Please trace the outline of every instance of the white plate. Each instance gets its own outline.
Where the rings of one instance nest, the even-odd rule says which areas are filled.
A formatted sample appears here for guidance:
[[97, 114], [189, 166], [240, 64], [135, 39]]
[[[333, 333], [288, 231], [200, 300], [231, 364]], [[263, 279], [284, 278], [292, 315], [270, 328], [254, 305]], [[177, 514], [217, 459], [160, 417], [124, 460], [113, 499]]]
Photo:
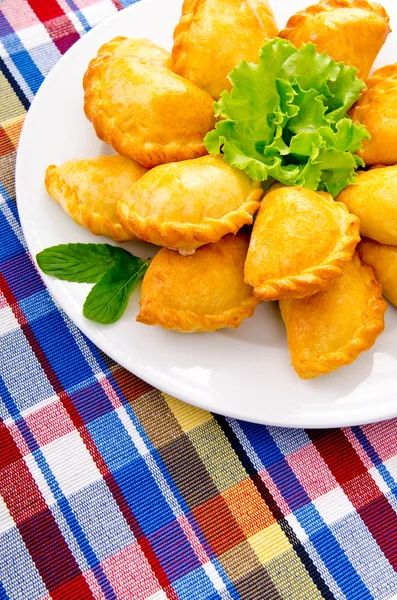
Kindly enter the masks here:
[[[387, 313], [386, 328], [373, 350], [361, 356], [354, 364], [312, 381], [301, 381], [291, 367], [284, 328], [275, 303], [260, 304], [254, 318], [245, 321], [239, 330], [225, 330], [210, 334], [183, 335], [136, 323], [139, 293], [134, 294], [122, 319], [112, 326], [102, 326], [86, 320], [82, 315], [82, 306], [90, 286], [63, 282], [49, 277], [43, 277], [50, 291], [69, 316], [94, 343], [121, 365], [156, 387], [187, 402], [212, 411], [246, 420], [280, 426], [307, 427], [346, 426], [390, 418], [397, 415], [397, 310], [390, 307]], [[112, 153], [111, 149], [97, 139], [92, 126], [84, 116], [81, 80], [88, 63], [101, 44], [118, 35], [148, 38], [171, 50], [173, 29], [180, 16], [181, 0], [143, 0], [112, 17], [82, 38], [62, 58], [42, 85], [28, 113], [19, 144], [16, 175], [18, 207], [26, 239], [32, 255], [49, 246], [70, 242], [105, 242], [78, 226], [47, 196], [43, 183], [45, 168], [52, 163], [58, 164], [66, 160]], [[283, 27], [289, 15], [307, 5], [308, 0], [290, 0], [286, 2], [272, 1], [279, 25]], [[397, 34], [392, 34], [377, 61], [377, 66], [396, 61]], [[129, 250], [141, 256], [153, 255], [153, 248], [139, 243], [130, 243]], [[385, 4], [397, 29], [397, 8], [394, 0], [384, 0]]]

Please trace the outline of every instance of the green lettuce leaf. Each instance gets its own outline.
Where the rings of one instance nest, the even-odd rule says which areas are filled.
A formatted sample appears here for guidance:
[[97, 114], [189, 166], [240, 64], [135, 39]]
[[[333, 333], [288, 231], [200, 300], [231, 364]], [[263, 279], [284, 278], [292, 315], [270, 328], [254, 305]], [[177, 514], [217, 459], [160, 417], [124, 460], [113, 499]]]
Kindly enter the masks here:
[[209, 154], [223, 154], [226, 161], [232, 166], [245, 171], [252, 178], [260, 181], [277, 180], [287, 185], [301, 185], [314, 189], [326, 190], [335, 196], [347, 185], [354, 182], [356, 169], [364, 163], [354, 154], [360, 149], [362, 140], [371, 138], [364, 126], [353, 124], [347, 114], [365, 86], [364, 82], [358, 78], [356, 69], [334, 61], [324, 53], [319, 55], [313, 44], [305, 44], [298, 50], [288, 41], [277, 38], [265, 44], [261, 49], [258, 64], [242, 62], [228, 75], [232, 85], [231, 92], [223, 92], [219, 101], [215, 103], [215, 115], [220, 118], [215, 129], [206, 135], [205, 144]]

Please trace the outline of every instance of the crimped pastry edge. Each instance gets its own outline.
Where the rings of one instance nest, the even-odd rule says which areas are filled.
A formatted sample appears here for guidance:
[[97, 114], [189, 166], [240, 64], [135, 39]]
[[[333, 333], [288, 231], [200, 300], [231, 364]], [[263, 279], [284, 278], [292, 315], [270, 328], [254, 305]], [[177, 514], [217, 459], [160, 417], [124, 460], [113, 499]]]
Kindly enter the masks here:
[[[100, 72], [106, 67], [106, 63], [114, 57], [110, 54], [104, 54], [91, 60], [83, 78], [84, 98], [84, 111], [86, 116], [93, 124], [97, 137], [104, 142], [109, 144], [122, 156], [133, 159], [146, 168], [152, 168], [161, 164], [197, 158], [208, 154], [203, 142], [181, 142], [177, 143], [173, 141], [162, 145], [151, 142], [137, 143], [137, 139], [130, 132], [123, 132], [117, 124], [116, 119], [108, 114], [105, 109], [101, 97]], [[131, 55], [130, 59], [142, 64], [150, 64]], [[153, 68], [169, 70], [157, 65], [152, 65]]]
[[350, 364], [362, 353], [370, 349], [374, 344], [377, 338], [383, 331], [385, 326], [384, 321], [384, 315], [388, 305], [382, 296], [382, 287], [376, 279], [372, 268], [361, 261], [358, 253], [356, 252], [353, 257], [353, 261], [358, 262], [365, 278], [368, 288], [372, 293], [368, 303], [364, 319], [364, 323], [356, 332], [355, 339], [351, 340], [337, 351], [321, 356], [317, 360], [301, 361], [292, 364], [299, 377], [306, 380], [315, 378], [320, 375], [331, 373], [341, 367]]
[[272, 301], [284, 298], [304, 298], [326, 290], [330, 288], [334, 280], [342, 276], [344, 265], [352, 259], [355, 249], [360, 239], [359, 231], [360, 223], [358, 217], [349, 213], [347, 207], [343, 204], [343, 221], [344, 227], [341, 232], [341, 236], [332, 253], [320, 264], [304, 270], [301, 274], [279, 278], [268, 279], [262, 284], [256, 284], [246, 276], [244, 281], [254, 287], [254, 294], [263, 301]]
[[195, 72], [183, 65], [183, 68], [178, 66], [178, 62], [183, 61], [183, 53], [181, 50], [186, 42], [190, 28], [194, 20], [194, 17], [198, 4], [203, 2], [203, 0], [191, 0], [188, 2], [183, 2], [182, 11], [180, 19], [174, 29], [173, 36], [173, 40], [174, 42], [171, 54], [172, 58], [172, 68], [174, 72], [189, 79]]
[[[159, 50], [164, 52], [164, 59], [163, 64], [161, 61], [149, 61], [157, 65], [170, 69], [172, 65], [172, 58], [170, 53], [166, 50], [158, 46], [151, 41], [147, 38], [131, 38], [124, 36], [116, 36], [104, 44], [98, 49], [97, 53], [97, 57], [105, 55], [114, 55], [117, 48], [121, 43], [127, 40], [139, 41], [144, 43], [149, 42], [149, 46], [157, 47]], [[141, 59], [134, 54], [126, 52], [127, 55], [135, 56], [139, 61]], [[167, 60], [165, 60], [166, 54], [167, 56]]]
[[[252, 317], [256, 308], [261, 301], [252, 295], [248, 298], [238, 305], [221, 313], [202, 315], [189, 311], [167, 309], [155, 302], [140, 302], [140, 311], [136, 319], [139, 322], [153, 326], [157, 325], [167, 329], [187, 333], [196, 333], [212, 331], [223, 328], [238, 328], [244, 319]], [[187, 326], [193, 322], [196, 322], [196, 327]]]
[[216, 242], [229, 233], [235, 233], [244, 226], [252, 223], [254, 213], [258, 210], [263, 193], [263, 189], [259, 187], [251, 190], [246, 199], [238, 209], [226, 214], [221, 219], [205, 218], [202, 223], [198, 224], [166, 222], [160, 223], [148, 217], [141, 217], [131, 210], [126, 202], [120, 200], [117, 206], [117, 215], [124, 228], [139, 239], [164, 247], [185, 251], [194, 250], [203, 245]]
[[[354, 120], [357, 113], [371, 105], [373, 101], [377, 96], [380, 90], [382, 93], [397, 87], [397, 64], [391, 64], [383, 67], [374, 72], [366, 81], [367, 88], [363, 91], [361, 96], [353, 106], [349, 113], [350, 117]], [[370, 139], [366, 142], [369, 143]]]
[[[121, 224], [112, 223], [109, 219], [97, 212], [89, 210], [86, 206], [79, 201], [77, 191], [66, 183], [60, 175], [59, 167], [55, 165], [51, 165], [46, 169], [45, 180], [45, 185], [48, 193], [54, 200], [60, 204], [65, 213], [69, 215], [77, 224], [84, 227], [90, 231], [95, 235], [103, 236], [107, 236], [118, 242], [132, 241], [136, 238], [126, 231]], [[52, 185], [59, 192], [60, 198], [56, 197], [52, 192]]]
[[[385, 65], [372, 73], [370, 77], [366, 80], [367, 88], [371, 88], [373, 86], [386, 81], [389, 80], [393, 82], [397, 80], [397, 63], [391, 63], [393, 64]], [[367, 92], [364, 90], [363, 95]], [[358, 102], [361, 100], [359, 98]]]
[[[197, 75], [198, 71], [190, 68], [185, 56], [184, 47], [188, 41], [190, 29], [194, 21], [198, 5], [202, 4], [205, 0], [186, 0], [183, 4], [181, 17], [174, 29], [173, 36], [174, 43], [171, 54], [172, 58], [172, 70], [176, 73], [186, 78], [195, 83], [198, 79]], [[275, 36], [277, 33], [277, 28], [274, 13], [268, 2], [269, 14], [269, 20], [273, 18], [275, 27]], [[256, 11], [252, 10], [253, 14], [259, 23], [263, 26]], [[248, 6], [252, 8], [249, 0], [245, 0]], [[214, 99], [218, 99], [219, 95], [213, 95]], [[199, 83], [195, 84], [201, 87]], [[205, 89], [207, 86], [203, 86]]]
[[[289, 39], [289, 33], [302, 25], [306, 20], [308, 18], [324, 12], [329, 12], [337, 8], [358, 8], [376, 14], [388, 23], [390, 22], [390, 17], [382, 5], [378, 3], [367, 0], [324, 0], [316, 4], [314, 4], [302, 10], [291, 16], [287, 23], [285, 28], [278, 33], [279, 37]], [[391, 31], [389, 26], [389, 32]]]

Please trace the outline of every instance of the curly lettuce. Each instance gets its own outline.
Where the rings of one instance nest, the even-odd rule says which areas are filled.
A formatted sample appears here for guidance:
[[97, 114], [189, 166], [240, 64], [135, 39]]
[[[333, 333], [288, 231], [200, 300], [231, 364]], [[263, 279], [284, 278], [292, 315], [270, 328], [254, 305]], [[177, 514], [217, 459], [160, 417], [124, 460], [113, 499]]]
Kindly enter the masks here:
[[289, 41], [276, 38], [262, 46], [258, 65], [243, 61], [228, 75], [233, 87], [231, 92], [224, 91], [215, 106], [215, 116], [220, 118], [215, 129], [206, 135], [204, 142], [210, 154], [223, 154], [226, 161], [232, 166], [245, 171], [252, 179], [263, 181], [277, 180], [287, 185], [300, 185], [315, 190], [324, 190], [335, 196], [348, 185], [355, 182], [357, 168], [365, 164], [355, 153], [361, 148], [362, 140], [371, 138], [365, 127], [353, 123], [347, 114], [365, 86], [364, 82], [358, 78], [356, 69], [334, 61], [324, 53], [319, 55], [313, 44], [303, 45], [298, 51]]

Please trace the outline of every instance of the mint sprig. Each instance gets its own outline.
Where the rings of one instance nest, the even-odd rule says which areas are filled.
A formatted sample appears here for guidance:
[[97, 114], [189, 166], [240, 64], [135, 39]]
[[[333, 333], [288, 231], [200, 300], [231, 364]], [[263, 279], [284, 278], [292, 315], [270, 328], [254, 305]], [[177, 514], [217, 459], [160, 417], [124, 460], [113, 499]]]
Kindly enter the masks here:
[[110, 324], [116, 322], [123, 314], [127, 306], [130, 295], [143, 278], [149, 266], [149, 262], [134, 256], [123, 249], [106, 244], [89, 244], [75, 243], [49, 247], [36, 255], [37, 262], [41, 270], [45, 273], [66, 281], [82, 283], [96, 283], [87, 297], [83, 307], [83, 315], [88, 319], [103, 324]]
[[106, 272], [98, 283], [93, 288], [87, 297], [83, 307], [83, 315], [89, 319], [104, 324], [108, 324], [113, 323], [121, 317], [125, 310], [131, 293], [143, 277], [147, 270], [148, 266], [148, 262], [130, 255], [127, 259], [123, 257]]
[[108, 244], [96, 244], [70, 243], [50, 247], [37, 254], [36, 259], [41, 270], [45, 273], [64, 280], [81, 283], [97, 283], [102, 277], [116, 262], [120, 257], [128, 253], [120, 248], [112, 246]]

